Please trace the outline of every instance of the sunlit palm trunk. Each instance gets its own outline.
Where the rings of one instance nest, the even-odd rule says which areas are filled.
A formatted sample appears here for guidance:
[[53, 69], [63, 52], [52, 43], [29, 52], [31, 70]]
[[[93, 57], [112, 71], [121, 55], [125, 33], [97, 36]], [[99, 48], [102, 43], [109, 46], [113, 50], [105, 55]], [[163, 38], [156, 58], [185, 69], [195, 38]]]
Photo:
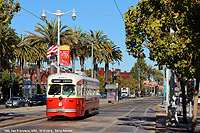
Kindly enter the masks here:
[[37, 61], [37, 94], [41, 94], [41, 89], [40, 86], [41, 88], [41, 84], [40, 71], [40, 61]]
[[80, 59], [81, 70], [83, 73], [84, 69], [84, 57], [81, 56]]
[[72, 72], [75, 72], [75, 50], [72, 50]]

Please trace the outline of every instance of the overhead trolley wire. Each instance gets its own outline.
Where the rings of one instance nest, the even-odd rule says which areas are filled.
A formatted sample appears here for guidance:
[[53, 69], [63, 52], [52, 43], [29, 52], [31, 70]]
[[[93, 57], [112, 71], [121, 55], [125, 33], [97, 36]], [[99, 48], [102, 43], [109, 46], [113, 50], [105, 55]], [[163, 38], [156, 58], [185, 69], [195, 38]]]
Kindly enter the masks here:
[[114, 2], [122, 18], [122, 19], [124, 23], [124, 19], [122, 14], [115, 0], [114, 1]]
[[43, 21], [41, 18], [29, 11], [22, 7], [21, 6], [22, 9], [34, 16], [39, 19]]

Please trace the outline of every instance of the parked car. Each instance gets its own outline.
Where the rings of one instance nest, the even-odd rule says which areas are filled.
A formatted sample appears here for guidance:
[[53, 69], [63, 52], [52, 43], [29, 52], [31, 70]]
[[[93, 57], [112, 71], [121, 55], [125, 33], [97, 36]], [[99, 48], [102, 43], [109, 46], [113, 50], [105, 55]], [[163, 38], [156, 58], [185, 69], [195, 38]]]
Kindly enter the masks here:
[[[23, 106], [24, 108], [26, 101], [21, 97], [13, 97], [13, 107], [18, 107]], [[10, 99], [6, 101], [5, 104], [6, 108], [11, 107], [12, 107], [12, 99]]]
[[29, 106], [38, 105], [45, 105], [46, 103], [46, 96], [42, 94], [35, 94], [37, 95], [33, 95], [31, 99], [29, 100], [28, 104]]

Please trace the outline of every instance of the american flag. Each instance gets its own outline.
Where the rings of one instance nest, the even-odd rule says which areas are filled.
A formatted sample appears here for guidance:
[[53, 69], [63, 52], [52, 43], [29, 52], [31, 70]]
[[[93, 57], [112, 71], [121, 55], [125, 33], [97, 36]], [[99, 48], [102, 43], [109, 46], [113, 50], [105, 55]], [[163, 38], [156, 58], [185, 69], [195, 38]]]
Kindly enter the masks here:
[[50, 58], [52, 51], [55, 55], [58, 51], [58, 49], [57, 45], [54, 45], [50, 47], [47, 51], [47, 58]]

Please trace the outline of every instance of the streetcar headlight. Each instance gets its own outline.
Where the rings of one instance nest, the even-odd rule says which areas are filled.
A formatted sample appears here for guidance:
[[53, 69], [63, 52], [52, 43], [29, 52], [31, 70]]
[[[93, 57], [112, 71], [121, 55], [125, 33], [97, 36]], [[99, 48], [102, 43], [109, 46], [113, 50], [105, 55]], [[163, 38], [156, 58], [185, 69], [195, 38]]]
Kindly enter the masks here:
[[59, 104], [60, 108], [62, 106], [62, 102], [59, 102], [58, 106]]

